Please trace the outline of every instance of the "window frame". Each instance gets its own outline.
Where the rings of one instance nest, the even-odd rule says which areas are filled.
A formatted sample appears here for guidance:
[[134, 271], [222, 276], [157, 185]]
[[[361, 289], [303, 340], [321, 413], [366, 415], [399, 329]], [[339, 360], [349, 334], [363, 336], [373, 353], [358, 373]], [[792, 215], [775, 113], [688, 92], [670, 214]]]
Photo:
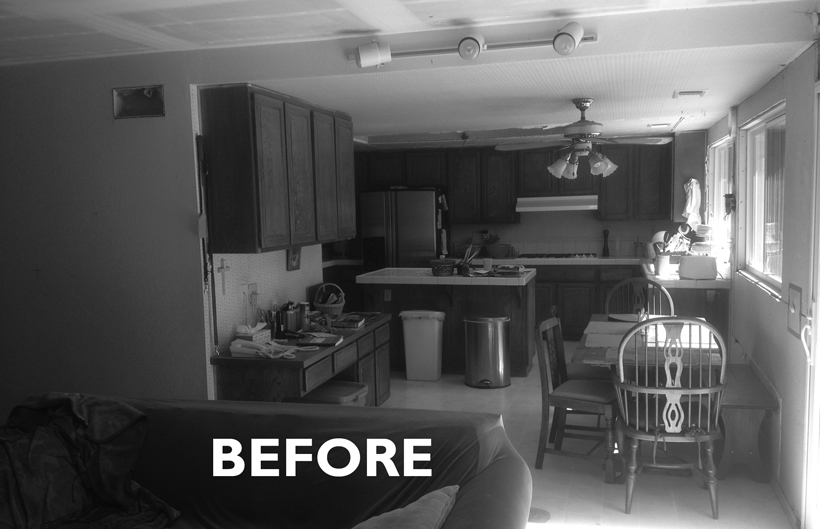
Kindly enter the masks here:
[[[754, 170], [749, 161], [751, 135], [776, 123], [782, 122], [785, 128], [786, 110], [785, 101], [780, 101], [753, 119], [747, 122], [739, 128], [737, 147], [737, 161], [740, 171], [738, 183], [743, 186], [743, 212], [738, 216], [739, 224], [737, 241], [741, 247], [739, 248], [738, 271], [773, 295], [779, 296], [782, 291], [782, 260], [779, 278], [762, 270], [763, 266], [759, 266], [752, 262], [754, 243], [753, 238], [757, 235], [761, 235], [764, 231], [762, 221], [757, 231], [755, 228], [755, 201], [753, 192], [754, 178]], [[783, 235], [781, 222], [781, 245]], [[783, 170], [785, 170], [785, 157]]]

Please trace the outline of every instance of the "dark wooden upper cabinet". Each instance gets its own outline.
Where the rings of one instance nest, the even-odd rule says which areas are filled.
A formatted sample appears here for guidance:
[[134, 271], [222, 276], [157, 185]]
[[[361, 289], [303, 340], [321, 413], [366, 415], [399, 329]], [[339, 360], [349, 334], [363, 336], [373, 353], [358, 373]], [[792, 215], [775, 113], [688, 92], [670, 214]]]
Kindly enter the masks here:
[[517, 215], [515, 211], [516, 199], [516, 153], [500, 151], [490, 149], [482, 151], [481, 197], [482, 221], [490, 223], [510, 223], [517, 222]]
[[316, 214], [316, 234], [318, 242], [328, 242], [338, 239], [337, 170], [335, 138], [336, 134], [335, 125], [333, 116], [315, 111], [312, 114], [313, 136], [313, 155]]
[[343, 239], [356, 237], [356, 177], [354, 165], [353, 134], [352, 121], [336, 117], [335, 124], [336, 169], [338, 224], [338, 238]]
[[[559, 195], [589, 195], [598, 193], [598, 180], [601, 176], [593, 176], [591, 173], [588, 156], [579, 157], [577, 176], [575, 179], [559, 178]], [[560, 151], [557, 155], [562, 155], [566, 156], [567, 151]]]
[[391, 153], [375, 153], [369, 156], [369, 167], [367, 173], [368, 189], [372, 190], [387, 189], [393, 186], [405, 186], [407, 182], [406, 173], [406, 164], [405, 153], [401, 152], [393, 152]]
[[606, 220], [638, 219], [642, 220], [669, 219], [672, 200], [672, 172], [673, 144], [660, 146], [650, 145], [606, 145], [600, 150], [619, 167], [614, 173], [605, 178], [601, 177], [601, 185], [599, 197], [599, 218]]
[[480, 151], [476, 150], [454, 152], [449, 155], [450, 174], [448, 202], [449, 202], [449, 218], [451, 223], [468, 223], [481, 221], [480, 182], [481, 178], [480, 171]]
[[620, 220], [630, 219], [632, 215], [632, 175], [633, 167], [631, 163], [632, 147], [627, 145], [608, 145], [601, 148], [601, 153], [619, 167], [609, 176], [596, 175], [595, 177], [600, 179], [599, 206], [598, 214], [601, 219]]
[[519, 155], [519, 174], [518, 197], [543, 197], [557, 194], [559, 181], [547, 169], [556, 159], [555, 150], [538, 149], [536, 150], [522, 150]]
[[245, 85], [238, 86], [209, 88], [200, 90], [202, 144], [204, 149], [206, 209], [209, 228], [208, 240], [209, 250], [214, 253], [255, 253], [289, 245], [289, 201], [282, 189], [287, 189], [287, 170], [285, 157], [284, 102], [256, 91]]
[[411, 152], [407, 154], [407, 185], [413, 187], [423, 187], [427, 186], [436, 187], [445, 187], [447, 183], [446, 153], [442, 152]]
[[260, 213], [260, 246], [262, 250], [277, 248], [287, 245], [290, 241], [289, 228], [290, 219], [288, 196], [283, 196], [282, 189], [287, 189], [288, 184], [285, 154], [284, 119], [284, 105], [282, 101], [258, 93], [253, 95], [257, 136], [256, 141]]
[[316, 230], [314, 184], [313, 159], [311, 125], [311, 113], [309, 109], [286, 103], [285, 108], [285, 127], [287, 151], [287, 159], [290, 206], [290, 220], [291, 244], [299, 245], [316, 242]]

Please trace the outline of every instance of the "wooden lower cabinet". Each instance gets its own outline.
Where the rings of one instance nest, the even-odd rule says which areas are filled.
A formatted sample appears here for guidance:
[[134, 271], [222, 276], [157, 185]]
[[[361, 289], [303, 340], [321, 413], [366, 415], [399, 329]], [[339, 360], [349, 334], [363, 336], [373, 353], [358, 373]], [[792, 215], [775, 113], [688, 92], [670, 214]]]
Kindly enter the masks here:
[[592, 316], [595, 312], [596, 302], [596, 283], [560, 283], [556, 289], [558, 310], [561, 318], [562, 328], [564, 338], [577, 340], [581, 337]]
[[358, 351], [358, 359], [356, 363], [336, 377], [345, 380], [350, 380], [368, 385], [368, 391], [365, 402], [366, 406], [379, 406], [390, 397], [390, 352], [389, 348], [390, 332], [389, 323], [376, 328], [372, 333], [365, 334], [357, 341]]

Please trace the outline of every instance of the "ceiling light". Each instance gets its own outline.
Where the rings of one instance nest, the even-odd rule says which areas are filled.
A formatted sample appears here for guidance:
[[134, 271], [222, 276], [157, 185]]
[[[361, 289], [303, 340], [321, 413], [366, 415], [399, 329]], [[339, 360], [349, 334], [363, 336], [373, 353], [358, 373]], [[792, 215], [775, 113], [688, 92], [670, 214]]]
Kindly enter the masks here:
[[613, 173], [618, 167], [616, 164], [600, 153], [595, 153], [590, 156], [589, 162], [590, 162], [591, 175], [601, 175], [606, 177]]
[[570, 22], [561, 29], [553, 40], [553, 47], [555, 51], [561, 55], [570, 55], [580, 43], [584, 35], [584, 29], [578, 22]]
[[573, 152], [569, 158], [567, 167], [564, 170], [561, 177], [573, 180], [577, 178], [578, 160], [578, 156]]
[[671, 123], [654, 123], [652, 124], [648, 124], [647, 127], [650, 128], [663, 128], [671, 126]]
[[486, 45], [483, 36], [480, 34], [476, 33], [463, 38], [458, 45], [458, 52], [461, 57], [466, 60], [471, 60], [476, 58], [479, 56], [480, 52], [486, 49]]
[[566, 158], [561, 158], [549, 166], [548, 170], [551, 174], [557, 178], [561, 178], [564, 171], [567, 168], [569, 156]]
[[391, 61], [391, 53], [389, 43], [385, 42], [373, 42], [369, 44], [358, 46], [356, 56], [356, 63], [361, 68], [373, 66], [377, 67], [383, 64]]

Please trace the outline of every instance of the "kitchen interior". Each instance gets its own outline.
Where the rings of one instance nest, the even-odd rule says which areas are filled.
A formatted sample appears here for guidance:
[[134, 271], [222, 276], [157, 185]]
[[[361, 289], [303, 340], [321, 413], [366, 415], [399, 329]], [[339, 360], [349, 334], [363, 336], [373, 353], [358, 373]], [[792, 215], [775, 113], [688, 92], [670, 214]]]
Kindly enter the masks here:
[[[385, 290], [408, 295], [408, 310], [445, 308], [448, 300], [419, 305], [411, 286], [392, 288], [360, 278], [373, 271], [363, 195], [431, 189], [447, 236], [435, 233], [436, 251], [409, 265], [430, 270], [430, 258], [462, 259], [472, 243], [482, 251], [471, 262], [476, 272], [486, 262], [537, 270], [527, 284], [510, 286], [510, 299], [532, 299], [532, 321], [541, 321], [556, 306], [569, 341], [579, 340], [591, 313], [599, 312], [607, 289], [624, 277], [653, 276], [655, 238], [673, 237], [687, 212], [687, 183], [694, 178], [700, 186], [700, 223], [712, 228], [697, 251], [715, 259], [715, 279], [680, 279], [673, 270], [658, 277], [682, 306], [710, 317], [731, 338], [730, 361], [756, 364], [779, 403], [772, 430], [765, 433], [776, 497], [796, 527], [805, 525], [807, 370], [799, 337], [789, 332], [787, 307], [802, 326], [810, 312], [812, 275], [814, 176], [816, 66], [814, 2], [738, 2], [688, 9], [641, 7], [635, 13], [619, 12], [602, 0], [591, 13], [566, 3], [567, 14], [546, 13], [528, 2], [511, 2], [503, 16], [486, 3], [468, 6], [474, 13], [457, 18], [453, 2], [385, 2], [382, 9], [410, 10], [434, 23], [363, 31], [360, 20], [378, 28], [368, 9], [358, 9], [348, 27], [329, 30], [315, 41], [268, 42], [254, 34], [245, 40], [228, 31], [217, 48], [193, 22], [166, 53], [144, 53], [182, 27], [169, 20], [185, 13], [161, 11], [161, 22], [131, 13], [129, 24], [152, 24], [152, 38], [129, 51], [58, 57], [56, 48], [2, 63], [2, 114], [17, 125], [1, 132], [9, 154], [0, 164], [7, 175], [0, 219], [8, 228], [2, 243], [16, 259], [4, 261], [4, 288], [11, 300], [0, 317], [14, 350], [40, 352], [7, 358], [0, 391], [4, 411], [31, 393], [59, 389], [173, 398], [217, 398], [219, 390], [210, 357], [228, 353], [239, 326], [254, 327], [260, 318], [256, 309], [314, 300], [317, 285], [338, 284], [345, 293], [344, 311], [390, 312], [390, 320], [360, 339], [375, 341], [371, 376], [385, 383], [368, 404], [397, 402], [395, 383], [405, 373], [399, 299], [385, 300]], [[327, 181], [296, 195], [272, 191], [268, 198], [279, 206], [264, 212], [235, 202], [226, 211], [236, 216], [224, 238], [245, 247], [217, 246], [216, 217], [197, 158], [196, 134], [206, 139], [205, 90], [223, 86], [252, 86], [239, 102], [265, 98], [267, 116], [280, 114], [297, 132], [270, 161], [318, 177], [331, 158], [348, 186], [337, 183], [336, 210], [345, 223], [321, 218], [328, 210], [305, 199], [327, 200]], [[737, 274], [739, 242], [732, 237], [743, 209], [738, 181], [711, 181], [714, 145], [737, 136], [737, 128], [783, 99], [787, 102], [789, 143], [784, 283], [804, 288], [796, 307], [762, 289]], [[592, 175], [583, 156], [574, 179], [554, 177], [548, 169], [566, 154], [556, 145], [502, 152], [496, 144], [556, 139], [544, 129], [573, 125], [581, 117], [572, 99], [593, 98], [585, 117], [602, 125], [605, 138], [660, 137], [672, 140], [665, 144], [594, 144], [619, 167], [608, 176]], [[164, 116], [139, 119], [111, 118], [111, 88], [164, 85]], [[463, 374], [463, 356], [453, 353], [464, 333], [461, 314], [445, 319], [443, 371], [446, 381]], [[568, 56], [559, 56], [545, 41], [572, 21], [580, 22], [589, 38]], [[374, 40], [391, 43], [392, 61], [360, 68], [354, 55]], [[454, 47], [474, 24], [487, 44], [474, 59], [463, 59]], [[519, 347], [513, 385], [535, 371], [530, 344]], [[306, 11], [278, 15], [305, 24], [334, 17]], [[324, 146], [346, 147], [314, 158], [315, 130], [326, 133]], [[262, 243], [260, 218], [269, 213], [272, 240]], [[526, 199], [548, 199], [541, 211], [526, 210]], [[288, 151], [295, 137], [310, 154], [307, 158]], [[15, 2], [8, 2], [12, 18], [32, 15]], [[251, 149], [241, 154], [245, 170], [257, 163]], [[573, 205], [573, 197], [594, 197], [595, 207]], [[247, 187], [222, 194], [232, 197], [260, 192]], [[698, 28], [696, 44], [676, 30]], [[465, 306], [474, 308], [482, 293], [465, 295]], [[703, 90], [702, 95], [675, 97], [676, 91]], [[292, 214], [309, 210], [313, 216], [303, 222]], [[521, 18], [516, 24], [502, 24], [510, 13]], [[488, 280], [456, 274], [450, 280]], [[291, 208], [281, 232], [283, 207]], [[408, 284], [423, 285], [431, 273]], [[534, 46], [502, 47], [527, 41]]]

